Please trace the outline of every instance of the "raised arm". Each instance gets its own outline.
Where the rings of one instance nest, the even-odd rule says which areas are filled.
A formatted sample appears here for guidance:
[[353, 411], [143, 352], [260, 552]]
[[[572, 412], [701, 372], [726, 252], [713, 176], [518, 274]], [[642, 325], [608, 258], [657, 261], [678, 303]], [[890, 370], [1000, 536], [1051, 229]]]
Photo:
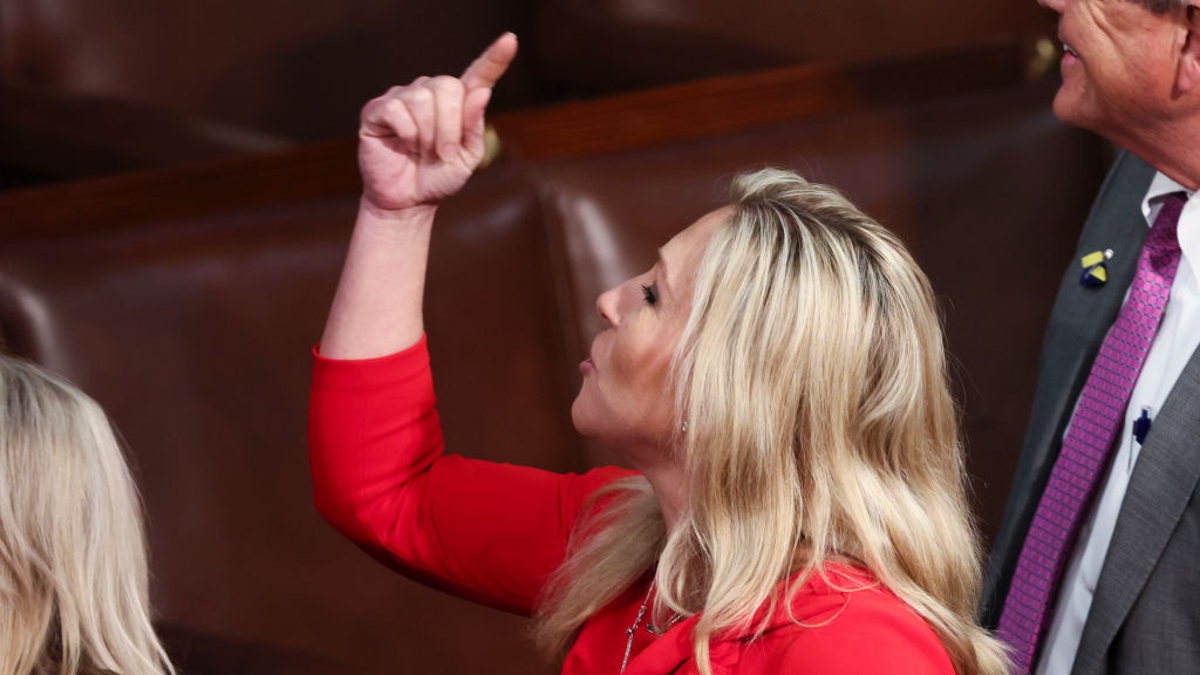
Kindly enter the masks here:
[[483, 113], [493, 86], [516, 54], [516, 38], [503, 35], [459, 77], [421, 78], [370, 102], [363, 110], [359, 151], [365, 189], [347, 260], [314, 367], [309, 420], [310, 457], [315, 505], [327, 520], [368, 552], [400, 572], [462, 596], [519, 613], [531, 613], [545, 579], [561, 562], [578, 513], [590, 494], [626, 472], [607, 469], [576, 476], [444, 455], [428, 357], [423, 341], [422, 300], [427, 253], [434, 214], [439, 201], [460, 189], [483, 157]]
[[500, 37], [459, 77], [420, 77], [407, 86], [395, 87], [367, 104], [362, 111], [358, 157], [363, 180], [363, 195], [345, 266], [322, 338], [320, 353], [332, 359], [365, 359], [393, 353], [414, 345], [423, 333], [422, 302], [431, 228], [439, 202], [460, 190], [484, 156], [484, 112], [494, 87], [518, 51], [516, 37], [508, 32]]

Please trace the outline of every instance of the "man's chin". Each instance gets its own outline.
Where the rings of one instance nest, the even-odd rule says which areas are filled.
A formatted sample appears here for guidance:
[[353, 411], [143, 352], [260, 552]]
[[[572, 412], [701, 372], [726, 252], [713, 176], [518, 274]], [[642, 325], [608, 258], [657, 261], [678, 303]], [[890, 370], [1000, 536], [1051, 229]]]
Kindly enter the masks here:
[[1078, 92], [1070, 90], [1068, 84], [1064, 83], [1059, 89], [1053, 102], [1053, 112], [1060, 121], [1068, 125], [1087, 128], [1086, 120], [1081, 114], [1080, 98]]

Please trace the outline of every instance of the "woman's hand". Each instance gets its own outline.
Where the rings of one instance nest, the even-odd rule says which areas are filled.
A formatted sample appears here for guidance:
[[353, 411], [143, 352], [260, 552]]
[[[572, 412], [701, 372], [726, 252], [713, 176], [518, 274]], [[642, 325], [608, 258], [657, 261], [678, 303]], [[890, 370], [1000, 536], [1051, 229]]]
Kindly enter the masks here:
[[362, 110], [358, 158], [364, 186], [363, 205], [381, 215], [400, 211], [416, 206], [432, 206], [461, 189], [484, 156], [484, 112], [495, 84], [508, 68], [517, 51], [517, 39], [512, 33], [505, 33], [466, 69], [461, 78], [446, 76], [418, 78], [406, 86], [394, 87], [384, 95], [370, 101]]
[[419, 78], [407, 87], [397, 87], [363, 107], [358, 160], [365, 185], [349, 250], [320, 346], [322, 356], [340, 359], [366, 359], [390, 354], [417, 343], [424, 331], [422, 312], [425, 274], [434, 216], [438, 202], [459, 190], [484, 157], [484, 112], [493, 87], [515, 57], [518, 41], [510, 32], [500, 37], [459, 77]]

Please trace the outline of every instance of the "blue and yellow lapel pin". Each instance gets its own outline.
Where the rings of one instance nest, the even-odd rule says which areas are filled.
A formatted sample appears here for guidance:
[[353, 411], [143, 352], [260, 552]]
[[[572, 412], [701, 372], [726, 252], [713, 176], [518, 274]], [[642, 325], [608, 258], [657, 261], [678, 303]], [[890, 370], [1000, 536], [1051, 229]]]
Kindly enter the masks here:
[[1104, 285], [1107, 281], [1107, 272], [1106, 261], [1112, 258], [1114, 252], [1110, 249], [1103, 251], [1096, 251], [1083, 256], [1082, 260], [1083, 272], [1080, 278], [1080, 285], [1087, 287], [1096, 287]]

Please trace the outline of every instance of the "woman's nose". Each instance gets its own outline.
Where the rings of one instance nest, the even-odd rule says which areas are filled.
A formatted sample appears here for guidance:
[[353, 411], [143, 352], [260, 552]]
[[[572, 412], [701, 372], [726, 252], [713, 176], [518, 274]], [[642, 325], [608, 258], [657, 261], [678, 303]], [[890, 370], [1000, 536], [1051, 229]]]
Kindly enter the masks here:
[[616, 327], [619, 323], [619, 288], [614, 288], [606, 291], [598, 296], [596, 302], [596, 306], [598, 313], [603, 320], [611, 326]]

